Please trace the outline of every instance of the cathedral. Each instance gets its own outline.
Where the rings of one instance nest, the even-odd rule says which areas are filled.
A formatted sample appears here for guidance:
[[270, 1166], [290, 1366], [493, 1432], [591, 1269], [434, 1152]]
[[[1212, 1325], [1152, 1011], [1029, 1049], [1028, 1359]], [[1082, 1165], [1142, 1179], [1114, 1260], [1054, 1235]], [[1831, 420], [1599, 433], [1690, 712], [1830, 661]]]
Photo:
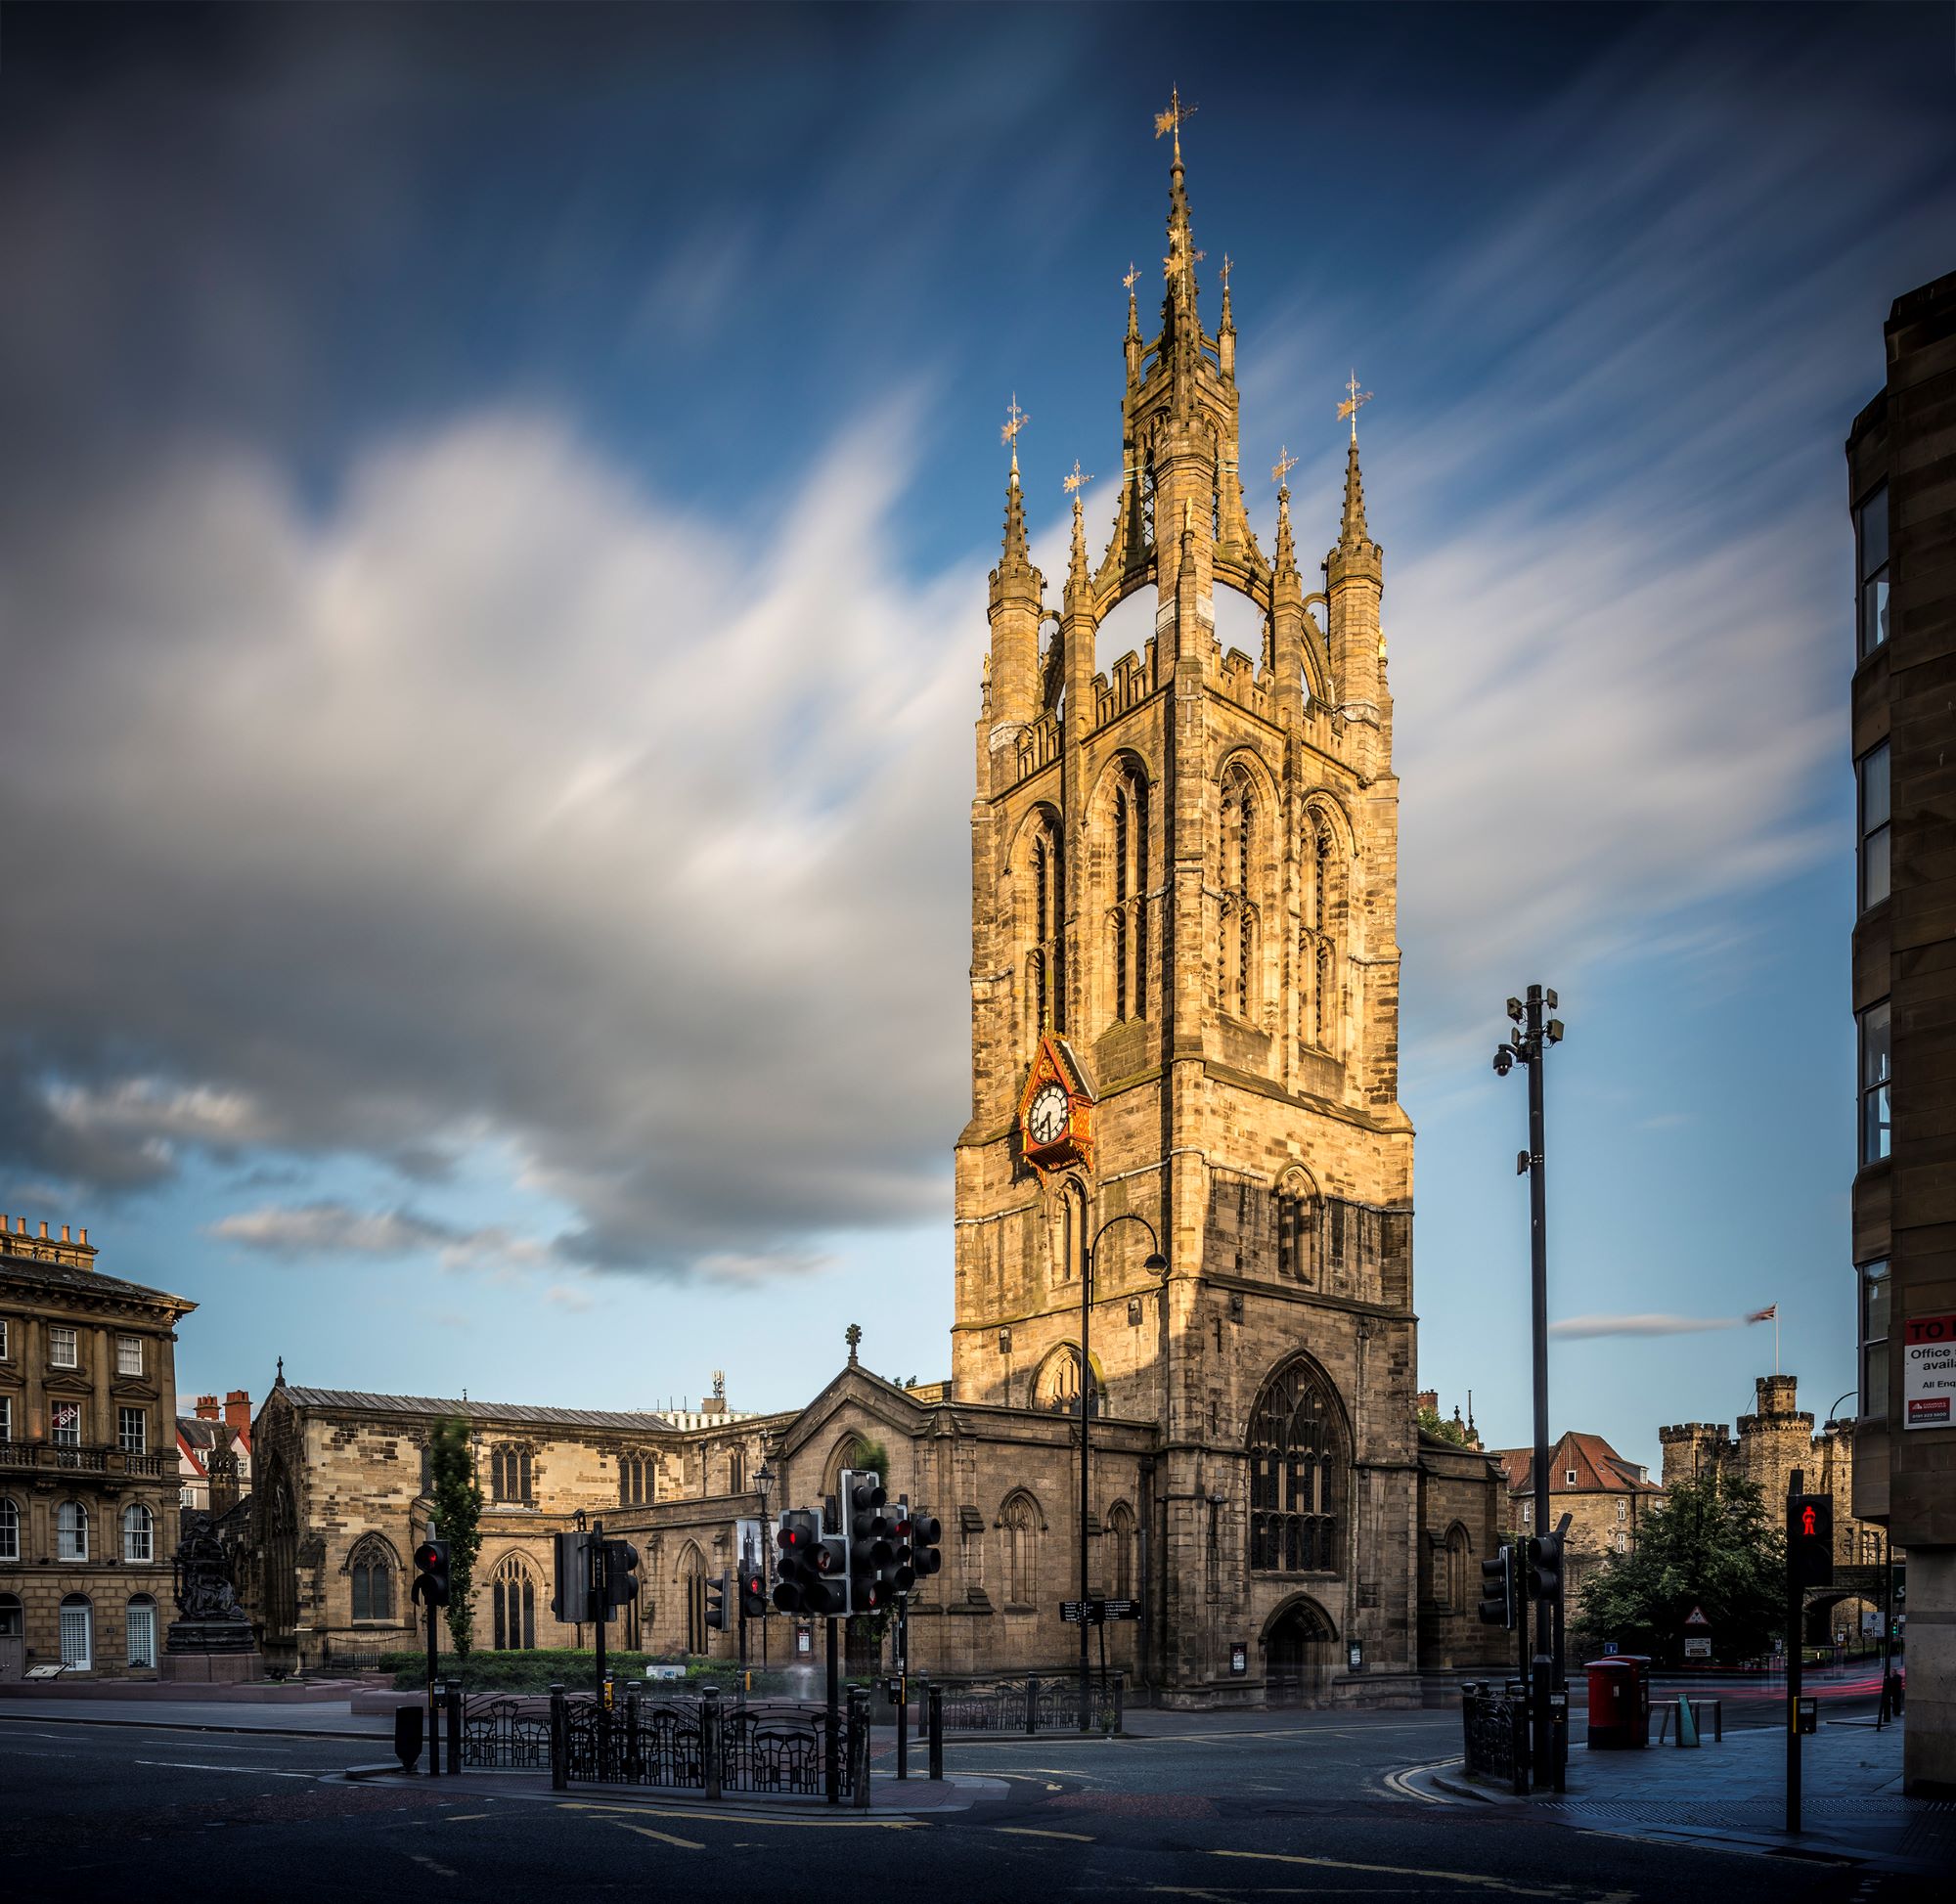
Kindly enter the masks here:
[[[704, 1628], [702, 1581], [733, 1568], [737, 1522], [821, 1498], [863, 1439], [885, 1451], [889, 1486], [943, 1520], [945, 1569], [916, 1596], [911, 1667], [956, 1675], [1067, 1670], [1079, 1656], [1060, 1603], [1088, 1592], [1135, 1601], [1140, 1617], [1106, 1631], [1110, 1660], [1173, 1704], [1415, 1700], [1432, 1672], [1500, 1664], [1507, 1637], [1475, 1622], [1476, 1561], [1499, 1541], [1504, 1494], [1491, 1459], [1419, 1431], [1411, 1254], [1413, 1129], [1398, 1099], [1397, 784], [1381, 606], [1384, 553], [1369, 532], [1354, 415], [1341, 514], [1317, 589], [1306, 587], [1280, 464], [1274, 549], [1267, 555], [1249, 525], [1239, 463], [1237, 342], [1224, 261], [1214, 332], [1205, 329], [1176, 109], [1160, 127], [1174, 136], [1159, 332], [1144, 339], [1131, 272], [1123, 360], [1123, 465], [1110, 541], [1093, 556], [1076, 478], [1069, 562], [1055, 601], [1030, 556], [1013, 405], [1000, 557], [991, 576], [972, 810], [971, 1113], [956, 1148], [956, 1294], [950, 1380], [901, 1389], [850, 1360], [824, 1392], [794, 1413], [613, 1414], [275, 1387], [258, 1422], [258, 1611], [268, 1647], [298, 1660], [411, 1641], [401, 1567], [426, 1512], [418, 1453], [436, 1415], [467, 1418], [483, 1452], [479, 1644], [571, 1644], [548, 1611], [549, 1535], [581, 1510], [641, 1544], [645, 1596], [613, 1642], [718, 1654], [734, 1641]], [[1133, 596], [1154, 608], [1144, 641], [1100, 669], [1099, 629]], [[1234, 595], [1262, 633], [1255, 654], [1222, 643], [1216, 602]]]

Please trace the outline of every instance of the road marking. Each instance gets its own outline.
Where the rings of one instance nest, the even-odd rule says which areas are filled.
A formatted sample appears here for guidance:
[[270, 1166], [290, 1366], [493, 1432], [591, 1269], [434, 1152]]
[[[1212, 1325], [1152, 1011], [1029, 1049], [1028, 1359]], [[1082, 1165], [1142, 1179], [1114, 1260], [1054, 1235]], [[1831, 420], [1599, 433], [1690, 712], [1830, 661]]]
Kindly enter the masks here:
[[[234, 1764], [214, 1764], [185, 1761], [155, 1761], [135, 1760], [136, 1764], [154, 1767], [222, 1772], [250, 1776], [293, 1776], [271, 1768], [244, 1767]], [[300, 1774], [306, 1778], [313, 1775]]]
[[1445, 1759], [1400, 1768], [1384, 1776], [1382, 1784], [1397, 1795], [1431, 1804], [1443, 1804], [1446, 1802], [1436, 1794], [1424, 1792], [1405, 1782], [1416, 1774], [1462, 1763], [1461, 1756], [1455, 1755]]
[[483, 1813], [481, 1814], [458, 1814], [450, 1816], [445, 1822], [473, 1822], [489, 1818], [494, 1814]]
[[438, 1876], [452, 1879], [460, 1876], [455, 1870], [440, 1864], [432, 1858], [420, 1854], [409, 1854], [413, 1860]]
[[616, 1818], [605, 1818], [596, 1822], [604, 1822], [669, 1845], [698, 1851], [706, 1848], [702, 1842], [682, 1838]]
[[1213, 1848], [1210, 1854], [1218, 1857], [1277, 1862], [1326, 1869], [1444, 1881], [1487, 1889], [1513, 1896], [1566, 1898], [1572, 1893], [1569, 1885], [1533, 1886], [1483, 1874], [1371, 1864], [1307, 1855]]
[[806, 1817], [756, 1815], [752, 1813], [708, 1813], [693, 1808], [672, 1809], [646, 1804], [606, 1804], [588, 1801], [557, 1800], [556, 1808], [604, 1814], [616, 1812], [683, 1819], [696, 1824], [702, 1822], [737, 1824], [748, 1827], [760, 1825], [800, 1828], [907, 1830], [917, 1828], [921, 1821], [908, 1817], [885, 1818], [818, 1816]]
[[1058, 1839], [1088, 1843], [1095, 1842], [1091, 1837], [1073, 1833], [1026, 1828], [995, 1827], [995, 1831], [1002, 1835], [1023, 1836], [1042, 1838]]

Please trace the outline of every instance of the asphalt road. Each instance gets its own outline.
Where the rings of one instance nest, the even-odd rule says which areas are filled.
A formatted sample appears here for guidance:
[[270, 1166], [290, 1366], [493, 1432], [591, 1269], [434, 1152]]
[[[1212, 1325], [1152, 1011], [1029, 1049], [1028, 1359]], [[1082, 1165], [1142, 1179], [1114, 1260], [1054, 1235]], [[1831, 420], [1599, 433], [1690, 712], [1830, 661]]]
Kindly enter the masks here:
[[685, 1892], [727, 1898], [760, 1893], [862, 1902], [899, 1885], [906, 1904], [960, 1899], [1154, 1895], [1228, 1900], [1296, 1897], [1544, 1900], [1546, 1904], [1616, 1904], [1715, 1897], [1722, 1904], [1839, 1898], [1873, 1904], [1930, 1895], [1926, 1881], [1580, 1833], [1511, 1808], [1437, 1806], [1388, 1783], [1397, 1770], [1457, 1752], [1457, 1713], [1245, 1714], [1128, 1742], [1045, 1737], [952, 1744], [946, 1770], [1000, 1780], [1006, 1794], [923, 1820], [729, 1808], [609, 1794], [518, 1795], [492, 1775], [383, 1784], [346, 1783], [347, 1743], [30, 1720], [0, 1722], [0, 1898], [338, 1900], [350, 1892], [427, 1899]]

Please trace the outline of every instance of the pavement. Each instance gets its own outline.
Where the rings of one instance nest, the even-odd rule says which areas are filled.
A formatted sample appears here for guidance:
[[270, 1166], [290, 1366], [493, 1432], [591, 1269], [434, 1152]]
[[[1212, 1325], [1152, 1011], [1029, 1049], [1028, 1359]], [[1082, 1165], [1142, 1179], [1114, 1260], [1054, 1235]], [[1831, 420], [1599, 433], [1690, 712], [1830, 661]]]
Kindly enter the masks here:
[[1956, 1861], [1956, 1802], [1907, 1797], [1900, 1789], [1904, 1717], [1877, 1730], [1870, 1718], [1835, 1719], [1801, 1740], [1802, 1829], [1797, 1838], [1786, 1832], [1786, 1736], [1781, 1726], [1727, 1729], [1722, 1744], [1707, 1738], [1697, 1749], [1655, 1744], [1641, 1750], [1589, 1751], [1581, 1743], [1578, 1716], [1564, 1793], [1543, 1792], [1525, 1798], [1466, 1775], [1458, 1758], [1419, 1768], [1406, 1781], [1414, 1793], [1459, 1803], [1509, 1806], [1549, 1821], [1619, 1836], [1781, 1857], [1828, 1860], [1888, 1871], [1947, 1872]]

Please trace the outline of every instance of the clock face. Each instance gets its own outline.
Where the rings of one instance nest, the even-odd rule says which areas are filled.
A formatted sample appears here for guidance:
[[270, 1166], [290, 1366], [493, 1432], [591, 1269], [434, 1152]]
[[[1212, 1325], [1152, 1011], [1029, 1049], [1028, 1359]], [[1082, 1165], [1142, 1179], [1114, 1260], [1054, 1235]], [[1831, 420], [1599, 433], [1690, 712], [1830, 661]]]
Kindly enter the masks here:
[[1056, 1142], [1064, 1133], [1068, 1124], [1069, 1102], [1067, 1092], [1058, 1082], [1047, 1082], [1035, 1095], [1027, 1116], [1027, 1129], [1034, 1143], [1043, 1146]]

